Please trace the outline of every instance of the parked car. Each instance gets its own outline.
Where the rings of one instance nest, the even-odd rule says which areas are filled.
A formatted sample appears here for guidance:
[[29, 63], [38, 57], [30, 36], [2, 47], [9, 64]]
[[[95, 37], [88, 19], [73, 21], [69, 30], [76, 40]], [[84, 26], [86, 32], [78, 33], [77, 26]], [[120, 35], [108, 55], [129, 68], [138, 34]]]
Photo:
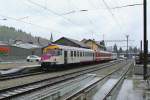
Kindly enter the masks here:
[[41, 59], [41, 57], [34, 55], [30, 55], [28, 56], [27, 57], [27, 61], [30, 62], [37, 61], [38, 63]]

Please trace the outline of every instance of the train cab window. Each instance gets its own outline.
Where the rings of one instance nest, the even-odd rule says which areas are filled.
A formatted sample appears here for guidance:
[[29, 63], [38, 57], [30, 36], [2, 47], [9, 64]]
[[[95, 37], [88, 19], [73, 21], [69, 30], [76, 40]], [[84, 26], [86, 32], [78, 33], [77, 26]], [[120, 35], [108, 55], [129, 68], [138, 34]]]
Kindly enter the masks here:
[[71, 57], [73, 57], [73, 51], [71, 51]]
[[74, 57], [76, 57], [76, 51], [74, 51]]
[[57, 52], [59, 57], [60, 54], [61, 56], [62, 54], [62, 50], [58, 50]]

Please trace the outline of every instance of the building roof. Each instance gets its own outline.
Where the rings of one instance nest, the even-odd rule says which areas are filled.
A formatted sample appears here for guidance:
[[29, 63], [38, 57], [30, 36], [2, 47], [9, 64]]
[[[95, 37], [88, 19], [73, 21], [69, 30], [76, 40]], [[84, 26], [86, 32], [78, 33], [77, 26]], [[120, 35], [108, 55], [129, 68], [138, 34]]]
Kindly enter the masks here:
[[32, 44], [26, 43], [20, 43], [19, 44], [15, 44], [11, 45], [13, 46], [26, 49], [30, 49], [37, 48], [42, 48], [40, 46]]
[[76, 44], [81, 47], [86, 48], [90, 48], [83, 43], [77, 40], [76, 40], [69, 38], [63, 37], [55, 41], [55, 43], [61, 39], [66, 39]]

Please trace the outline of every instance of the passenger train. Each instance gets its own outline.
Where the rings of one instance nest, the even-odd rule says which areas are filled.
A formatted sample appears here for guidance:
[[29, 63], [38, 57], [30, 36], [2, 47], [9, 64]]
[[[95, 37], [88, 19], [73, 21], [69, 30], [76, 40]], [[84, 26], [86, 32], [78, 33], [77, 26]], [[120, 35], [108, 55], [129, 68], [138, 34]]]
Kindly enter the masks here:
[[114, 57], [113, 57], [111, 52], [101, 51], [95, 51], [91, 49], [83, 48], [68, 46], [61, 45], [55, 44], [51, 44], [47, 46], [48, 47], [43, 48], [43, 55], [41, 57], [41, 64], [42, 68], [46, 69], [50, 69], [61, 65], [61, 66], [65, 65], [78, 64], [86, 64], [100, 62], [105, 61], [109, 61], [114, 59]]

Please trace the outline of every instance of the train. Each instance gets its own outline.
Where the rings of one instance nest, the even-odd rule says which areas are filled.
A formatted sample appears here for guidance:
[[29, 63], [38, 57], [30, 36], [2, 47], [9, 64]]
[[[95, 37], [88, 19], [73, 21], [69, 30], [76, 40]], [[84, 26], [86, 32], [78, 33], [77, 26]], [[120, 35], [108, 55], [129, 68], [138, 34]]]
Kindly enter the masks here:
[[43, 53], [41, 57], [41, 65], [43, 69], [49, 69], [56, 68], [56, 70], [58, 66], [72, 65], [77, 64], [86, 64], [97, 63], [106, 61], [110, 61], [116, 59], [116, 56], [112, 56], [114, 55], [110, 52], [104, 51], [101, 50], [97, 51], [90, 49], [86, 48], [82, 48], [70, 46], [67, 46], [55, 44], [49, 44], [47, 47], [43, 48]]

